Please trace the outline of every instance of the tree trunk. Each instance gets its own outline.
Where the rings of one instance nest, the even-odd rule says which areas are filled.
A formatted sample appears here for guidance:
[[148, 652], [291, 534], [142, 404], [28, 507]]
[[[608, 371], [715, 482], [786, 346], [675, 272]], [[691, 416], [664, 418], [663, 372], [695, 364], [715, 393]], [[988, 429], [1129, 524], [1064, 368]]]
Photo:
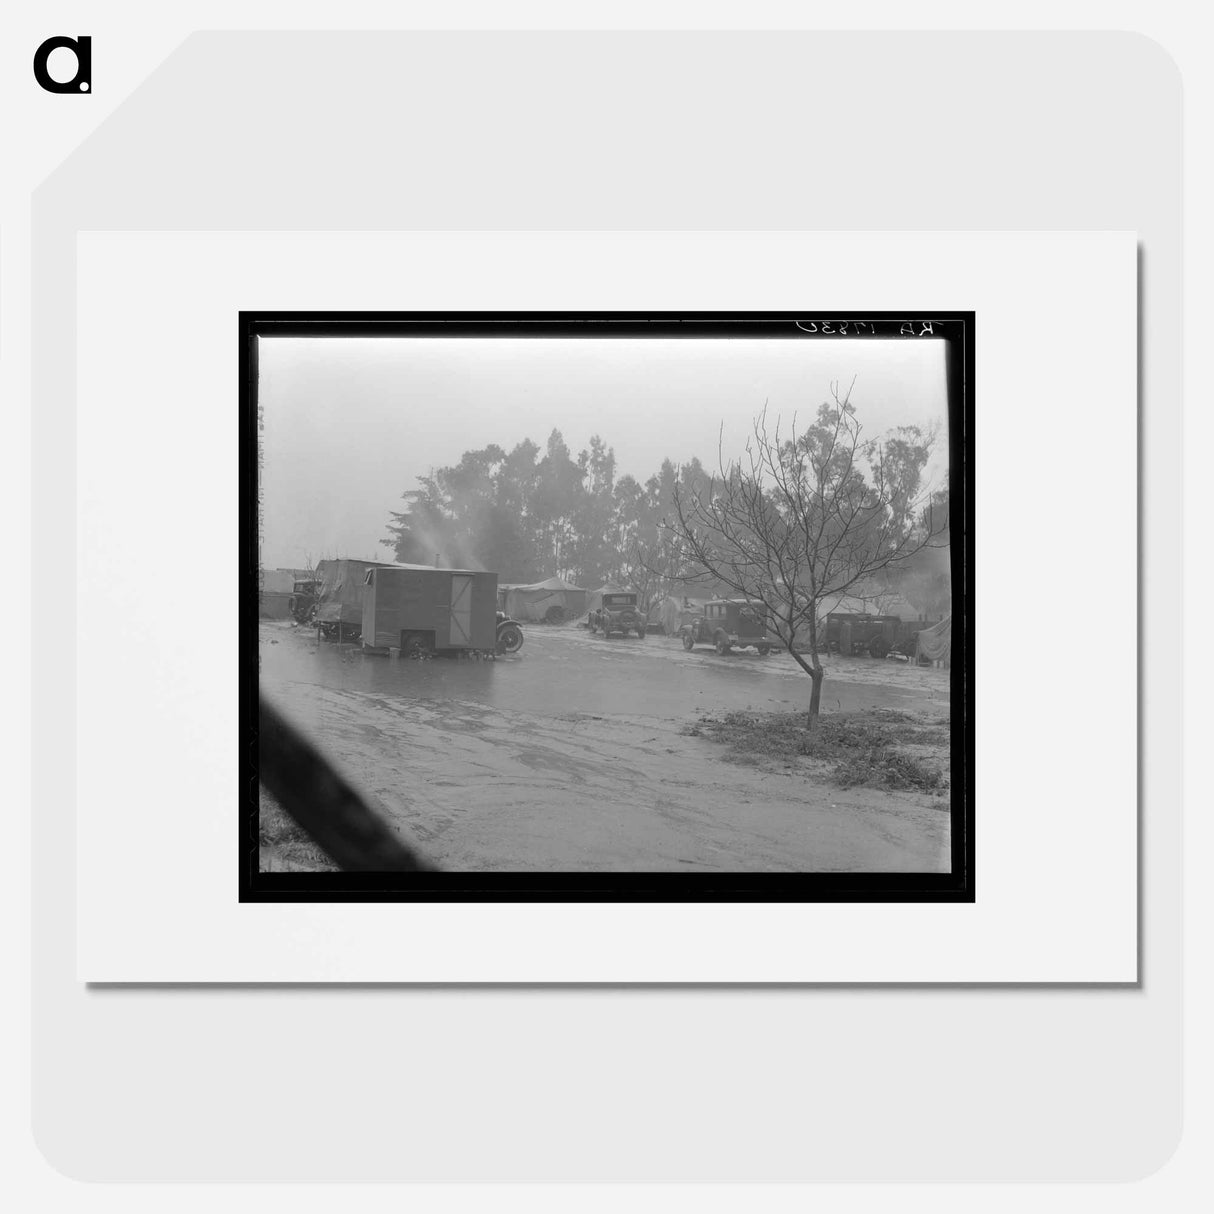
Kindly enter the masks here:
[[824, 678], [824, 670], [817, 663], [815, 654], [815, 664], [811, 672], [812, 688], [808, 715], [807, 728], [812, 730], [816, 719], [819, 714], [822, 683]]
[[815, 722], [819, 714], [822, 684], [824, 677], [824, 671], [820, 660], [817, 621], [817, 604], [815, 600], [809, 620], [810, 645], [812, 666], [809, 671], [812, 681], [812, 689], [807, 724], [807, 729], [812, 731]]
[[819, 656], [816, 624], [812, 620], [810, 626], [810, 655], [812, 664], [806, 660], [795, 644], [795, 630], [790, 620], [786, 637], [783, 631], [779, 633], [787, 650], [800, 667], [809, 675], [812, 681], [812, 688], [807, 720], [807, 729], [812, 730], [820, 709], [821, 689], [825, 674]]

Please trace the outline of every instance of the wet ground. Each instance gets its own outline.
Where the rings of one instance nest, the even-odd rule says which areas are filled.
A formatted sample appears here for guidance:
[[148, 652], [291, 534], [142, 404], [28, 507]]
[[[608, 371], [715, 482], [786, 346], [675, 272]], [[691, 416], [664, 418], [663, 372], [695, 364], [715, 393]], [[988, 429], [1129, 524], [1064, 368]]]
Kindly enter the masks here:
[[[317, 684], [341, 690], [417, 700], [461, 699], [506, 710], [526, 713], [568, 709], [617, 715], [686, 715], [699, 707], [716, 711], [761, 707], [772, 711], [805, 707], [811, 682], [790, 656], [776, 652], [763, 659], [753, 650], [738, 650], [723, 658], [704, 645], [687, 653], [679, 641], [656, 635], [606, 638], [579, 628], [529, 628], [520, 654], [493, 660], [435, 659], [424, 662], [402, 661], [395, 656], [364, 655], [359, 644], [317, 643], [313, 632], [283, 625], [262, 624], [261, 675], [264, 688]], [[948, 673], [887, 660], [830, 658], [823, 696], [823, 711], [845, 711], [875, 707], [917, 708], [948, 704]]]
[[[948, 859], [948, 802], [916, 794], [820, 786], [798, 776], [724, 763], [719, 745], [682, 733], [700, 712], [800, 709], [806, 707], [811, 682], [788, 654], [740, 651], [723, 658], [706, 646], [686, 653], [677, 640], [658, 636], [607, 639], [578, 628], [527, 628], [524, 648], [514, 658], [413, 661], [364, 654], [359, 645], [319, 641], [311, 630], [265, 621], [260, 628], [261, 688], [325, 747], [332, 758], [381, 803], [393, 820], [445, 867], [457, 869], [685, 869], [813, 871], [939, 871]], [[886, 661], [833, 659], [821, 700], [824, 713], [886, 706], [937, 717], [948, 714], [948, 672]]]

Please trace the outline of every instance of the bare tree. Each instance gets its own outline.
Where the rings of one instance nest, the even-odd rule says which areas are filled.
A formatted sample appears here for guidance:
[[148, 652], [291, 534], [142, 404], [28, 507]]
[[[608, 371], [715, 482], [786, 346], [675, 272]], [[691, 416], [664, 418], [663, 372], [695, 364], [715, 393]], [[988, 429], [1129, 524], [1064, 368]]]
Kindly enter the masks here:
[[812, 425], [798, 432], [795, 416], [786, 436], [777, 417], [769, 427], [767, 406], [755, 420], [742, 458], [727, 463], [719, 452], [719, 471], [704, 488], [675, 485], [672, 514], [663, 525], [677, 542], [686, 563], [764, 609], [769, 627], [813, 682], [807, 721], [811, 729], [819, 710], [824, 673], [820, 656], [824, 644], [822, 606], [864, 586], [875, 574], [909, 558], [942, 535], [947, 521], [931, 517], [930, 493], [919, 486], [936, 434], [917, 427], [901, 427], [876, 440], [865, 440], [848, 392], [841, 397], [837, 381], [831, 384], [832, 401], [822, 404]]
[[646, 610], [656, 601], [668, 594], [680, 571], [681, 563], [681, 546], [673, 535], [659, 527], [651, 538], [645, 539], [638, 535], [631, 539], [626, 550], [618, 559], [619, 583], [637, 592], [640, 605]]

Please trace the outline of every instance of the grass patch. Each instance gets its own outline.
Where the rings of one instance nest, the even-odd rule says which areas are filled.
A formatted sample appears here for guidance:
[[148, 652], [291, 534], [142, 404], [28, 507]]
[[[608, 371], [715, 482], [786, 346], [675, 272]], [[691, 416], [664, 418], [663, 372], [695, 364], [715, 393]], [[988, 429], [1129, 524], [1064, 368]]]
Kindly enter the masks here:
[[258, 821], [261, 871], [338, 871], [337, 867], [302, 828], [289, 816], [263, 787], [260, 791]]
[[808, 761], [819, 768], [825, 766], [832, 780], [844, 789], [858, 786], [943, 794], [949, 789], [950, 731], [947, 719], [925, 719], [887, 708], [819, 716], [812, 731], [806, 728], [805, 713], [730, 712], [717, 717], [706, 716], [683, 731], [689, 736], [705, 736], [728, 747], [727, 760], [754, 767], [762, 756], [783, 761], [789, 767]]

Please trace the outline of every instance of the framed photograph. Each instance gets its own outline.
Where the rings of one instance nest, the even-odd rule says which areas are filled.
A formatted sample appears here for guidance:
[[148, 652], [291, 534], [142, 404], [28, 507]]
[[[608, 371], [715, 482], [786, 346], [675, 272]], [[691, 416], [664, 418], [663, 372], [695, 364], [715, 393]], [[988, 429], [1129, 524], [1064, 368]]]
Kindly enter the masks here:
[[240, 898], [247, 901], [973, 901], [974, 895], [973, 521], [974, 312], [241, 313]]
[[[79, 240], [79, 576], [90, 595], [76, 622], [78, 699], [78, 972], [89, 981], [424, 982], [882, 982], [1133, 981], [1138, 969], [1135, 689], [1119, 656], [1136, 627], [1134, 494], [1106, 494], [1094, 513], [1090, 477], [1047, 475], [1042, 444], [1100, 410], [1108, 484], [1136, 483], [1136, 247], [1133, 233], [87, 232]], [[121, 572], [139, 568], [168, 553], [190, 580], [184, 614]], [[1115, 610], [1073, 612], [1096, 583]], [[1062, 518], [1083, 526], [1083, 544], [1052, 542]]]

